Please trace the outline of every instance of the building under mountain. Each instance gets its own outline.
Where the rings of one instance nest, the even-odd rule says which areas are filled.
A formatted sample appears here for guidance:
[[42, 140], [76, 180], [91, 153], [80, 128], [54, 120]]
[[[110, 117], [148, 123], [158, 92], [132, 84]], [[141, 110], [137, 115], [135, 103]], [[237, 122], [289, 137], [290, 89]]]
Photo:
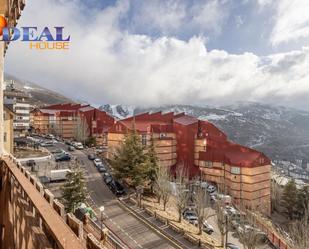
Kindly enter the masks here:
[[184, 166], [191, 177], [197, 176], [204, 180], [210, 181], [216, 183], [222, 192], [231, 195], [235, 204], [248, 208], [257, 209], [268, 214], [270, 213], [270, 192], [271, 166], [270, 159], [260, 152], [229, 141], [226, 135], [220, 130], [208, 121], [203, 121], [187, 115], [183, 113], [175, 114], [172, 112], [163, 114], [160, 112], [150, 114], [145, 113], [121, 120], [117, 121], [108, 131], [108, 158], [111, 158], [127, 133], [134, 129], [140, 134], [142, 143], [145, 147], [150, 142], [151, 136], [154, 140], [159, 161], [161, 166], [169, 167], [172, 171], [179, 166]]
[[73, 104], [69, 103], [67, 104], [59, 104], [47, 106], [42, 108], [36, 109], [31, 112], [31, 126], [35, 132], [43, 134], [53, 134], [66, 139], [72, 139], [74, 138], [78, 140], [78, 137], [93, 137], [104, 144], [104, 135], [109, 127], [111, 127], [114, 123], [114, 118], [105, 112], [86, 104], [87, 105], [79, 104]]
[[14, 87], [14, 81], [10, 81], [12, 82], [6, 82], [6, 88], [4, 91], [4, 102], [7, 106], [11, 106], [11, 109], [15, 112], [13, 124], [14, 136], [15, 137], [25, 136], [28, 132], [30, 127], [30, 111], [32, 107], [29, 100], [30, 100], [30, 95], [25, 92], [19, 90]]

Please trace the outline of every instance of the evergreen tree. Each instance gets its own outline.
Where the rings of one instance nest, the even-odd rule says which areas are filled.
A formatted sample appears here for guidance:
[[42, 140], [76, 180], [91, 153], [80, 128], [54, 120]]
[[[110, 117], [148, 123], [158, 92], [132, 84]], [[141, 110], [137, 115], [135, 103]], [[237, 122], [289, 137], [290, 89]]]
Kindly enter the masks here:
[[135, 129], [126, 136], [124, 141], [118, 149], [117, 149], [113, 159], [111, 160], [111, 164], [115, 172], [116, 177], [123, 179], [127, 179], [131, 181], [132, 185], [136, 187], [141, 183], [144, 178], [144, 171], [142, 165], [145, 161], [145, 156], [143, 152], [143, 149], [140, 138]]
[[151, 135], [150, 144], [148, 148], [148, 150], [146, 154], [146, 159], [144, 164], [146, 171], [146, 179], [150, 181], [151, 191], [152, 193], [153, 191], [153, 187], [156, 181], [158, 168], [158, 158], [155, 150], [155, 146], [154, 142], [153, 135]]
[[297, 216], [297, 210], [298, 196], [298, 192], [294, 179], [291, 179], [287, 184], [284, 189], [282, 197], [282, 205], [285, 211], [285, 212], [290, 219], [293, 219], [296, 214]]
[[72, 170], [71, 172], [67, 174], [67, 182], [62, 188], [62, 196], [67, 213], [68, 212], [74, 212], [77, 206], [85, 201], [87, 193], [86, 188], [86, 186], [84, 178], [84, 173], [78, 165], [76, 165]]
[[298, 218], [302, 218], [302, 217], [304, 214], [309, 202], [309, 187], [307, 186], [306, 186], [302, 188], [302, 189], [298, 191], [297, 202]]

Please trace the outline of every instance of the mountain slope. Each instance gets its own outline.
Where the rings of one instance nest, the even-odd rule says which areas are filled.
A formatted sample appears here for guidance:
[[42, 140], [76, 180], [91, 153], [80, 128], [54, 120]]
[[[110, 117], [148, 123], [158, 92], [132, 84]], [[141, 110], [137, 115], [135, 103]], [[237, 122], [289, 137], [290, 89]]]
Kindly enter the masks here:
[[56, 92], [42, 87], [34, 83], [28, 82], [17, 78], [11, 75], [7, 74], [5, 76], [5, 81], [14, 81], [14, 85], [16, 89], [21, 90], [25, 92], [30, 94], [31, 98], [30, 100], [32, 105], [37, 106], [41, 106], [54, 104], [63, 103], [73, 102], [77, 102], [60, 94]]

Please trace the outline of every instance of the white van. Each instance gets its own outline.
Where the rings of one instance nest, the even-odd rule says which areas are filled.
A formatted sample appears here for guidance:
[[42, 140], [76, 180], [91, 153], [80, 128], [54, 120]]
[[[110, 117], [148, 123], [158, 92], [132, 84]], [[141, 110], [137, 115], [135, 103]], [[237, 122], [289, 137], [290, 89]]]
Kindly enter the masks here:
[[82, 143], [78, 142], [76, 142], [75, 144], [74, 142], [74, 147], [77, 149], [81, 150], [85, 148], [83, 147]]
[[71, 170], [69, 169], [62, 169], [60, 170], [51, 170], [50, 173], [50, 180], [51, 182], [56, 181], [63, 181], [67, 179], [66, 177], [69, 172], [70, 174]]

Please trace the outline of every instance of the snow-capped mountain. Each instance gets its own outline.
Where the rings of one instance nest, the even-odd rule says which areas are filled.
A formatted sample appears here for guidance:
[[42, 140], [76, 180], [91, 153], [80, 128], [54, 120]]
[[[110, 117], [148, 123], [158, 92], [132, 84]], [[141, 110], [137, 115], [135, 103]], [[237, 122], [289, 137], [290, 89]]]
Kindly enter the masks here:
[[111, 114], [116, 118], [118, 119], [122, 119], [133, 115], [134, 113], [135, 108], [134, 106], [118, 105], [114, 105], [106, 104], [99, 107], [100, 110], [103, 110]]
[[195, 117], [212, 122], [226, 133], [232, 141], [254, 148], [263, 152], [273, 159], [309, 159], [309, 112], [294, 109], [290, 108], [273, 106], [249, 102], [242, 102], [230, 106], [216, 107], [204, 106], [206, 107], [185, 105], [171, 105], [167, 106], [146, 108], [118, 105], [105, 105], [100, 108], [119, 118], [123, 118], [144, 112], [154, 112], [158, 111], [167, 112], [184, 112]]

